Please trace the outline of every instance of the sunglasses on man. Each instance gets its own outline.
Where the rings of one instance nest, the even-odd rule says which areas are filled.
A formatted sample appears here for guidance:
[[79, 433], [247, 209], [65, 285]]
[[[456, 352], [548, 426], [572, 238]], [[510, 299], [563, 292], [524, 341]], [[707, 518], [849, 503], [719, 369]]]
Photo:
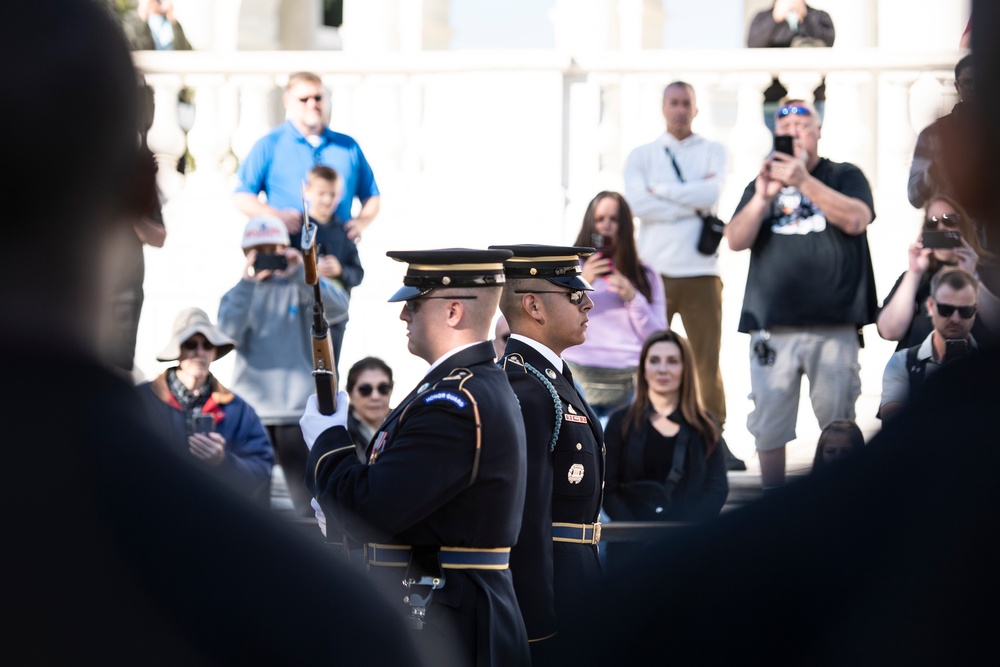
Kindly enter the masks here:
[[514, 294], [562, 294], [567, 296], [571, 304], [575, 305], [579, 305], [583, 300], [585, 292], [581, 290], [571, 291], [549, 290], [515, 290]]
[[953, 313], [957, 311], [961, 319], [971, 319], [977, 312], [977, 305], [965, 306], [957, 306], [948, 304], [944, 304], [939, 302], [934, 302], [939, 315], [944, 318], [949, 318]]
[[199, 346], [204, 350], [209, 351], [213, 350], [217, 347], [210, 342], [193, 339], [190, 339], [181, 344], [181, 349], [188, 351], [195, 351]]
[[455, 295], [453, 296], [421, 296], [405, 300], [404, 305], [407, 311], [411, 313], [417, 313], [419, 306], [419, 302], [423, 300], [431, 300], [435, 299], [446, 300], [468, 300], [477, 299], [478, 297], [474, 295]]
[[808, 107], [797, 104], [789, 104], [778, 109], [775, 114], [775, 118], [781, 118], [790, 115], [796, 115], [811, 116], [812, 112]]

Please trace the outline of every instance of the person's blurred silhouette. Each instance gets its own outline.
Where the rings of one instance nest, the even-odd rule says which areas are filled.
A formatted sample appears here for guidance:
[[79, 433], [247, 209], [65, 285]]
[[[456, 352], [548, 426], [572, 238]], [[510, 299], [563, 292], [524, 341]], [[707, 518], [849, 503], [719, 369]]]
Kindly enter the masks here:
[[[1000, 551], [1000, 497], [996, 492], [996, 475], [1000, 465], [1000, 417], [995, 400], [1000, 391], [1000, 350], [991, 346], [975, 358], [956, 362], [926, 380], [919, 395], [861, 451], [826, 469], [719, 518], [715, 523], [678, 532], [647, 552], [629, 571], [608, 578], [599, 599], [580, 612], [603, 631], [569, 639], [562, 665], [662, 664], [666, 656], [678, 664], [730, 664], [751, 661], [793, 665], [979, 664], [995, 652]], [[992, 82], [984, 88], [982, 118], [1000, 118], [1000, 42], [986, 29], [973, 33], [976, 80]], [[996, 227], [1000, 227], [1000, 197], [995, 172], [987, 171], [968, 184]], [[982, 139], [977, 149], [992, 157], [1000, 153], [1000, 130], [995, 121], [976, 127]], [[977, 0], [972, 4], [976, 26], [1000, 26], [1000, 4]], [[735, 607], [743, 610], [737, 622], [728, 622]], [[739, 554], [739, 567], [733, 568], [733, 554]]]
[[[0, 420], [24, 440], [8, 439], [3, 507], [5, 579], [0, 597], [7, 637], [16, 638], [21, 659], [36, 664], [110, 664], [130, 662], [165, 664], [320, 663], [334, 658], [356, 664], [414, 664], [411, 640], [373, 587], [330, 559], [302, 534], [214, 481], [149, 430], [137, 391], [100, 361], [98, 323], [106, 302], [101, 275], [115, 231], [134, 222], [136, 213], [120, 206], [135, 189], [137, 151], [136, 76], [123, 36], [108, 12], [92, 0], [13, 0], [5, 6], [16, 19], [0, 23], [0, 57], [15, 63], [3, 88], [0, 118], [8, 131], [4, 154], [10, 165], [0, 187], [6, 203], [0, 266], [0, 339], [9, 353], [0, 398]], [[322, 643], [303, 636], [311, 622], [324, 629]], [[58, 196], [52, 194], [52, 164], [60, 169]], [[278, 570], [286, 570], [280, 591], [272, 585]]]

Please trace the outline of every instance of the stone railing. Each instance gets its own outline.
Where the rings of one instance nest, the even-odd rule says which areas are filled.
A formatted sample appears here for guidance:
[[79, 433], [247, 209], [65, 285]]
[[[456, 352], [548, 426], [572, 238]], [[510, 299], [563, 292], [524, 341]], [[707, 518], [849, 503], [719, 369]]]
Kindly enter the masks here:
[[[164, 249], [147, 251], [146, 304], [140, 326], [136, 363], [146, 373], [156, 372], [153, 357], [165, 341], [174, 315], [182, 306], [201, 306], [214, 316], [220, 296], [238, 280], [243, 262], [238, 243], [244, 220], [231, 204], [235, 167], [257, 139], [282, 120], [281, 89], [289, 72], [308, 70], [319, 73], [330, 93], [331, 127], [357, 138], [373, 168], [382, 194], [382, 211], [358, 248], [367, 272], [364, 283], [354, 291], [342, 368], [367, 353], [383, 357], [397, 372], [397, 386], [404, 388], [417, 380], [426, 366], [407, 354], [396, 308], [384, 302], [399, 283], [402, 266], [385, 258], [385, 250], [452, 246], [483, 247], [492, 243], [570, 243], [574, 238], [587, 201], [600, 189], [621, 189], [621, 168], [628, 151], [662, 133], [661, 96], [665, 83], [681, 78], [694, 86], [700, 111], [693, 129], [728, 146], [731, 165], [718, 211], [727, 220], [772, 143], [761, 113], [762, 92], [776, 73], [792, 95], [807, 97], [825, 75], [826, 101], [821, 154], [860, 165], [873, 184], [878, 222], [869, 232], [881, 298], [905, 266], [905, 247], [917, 230], [917, 217], [904, 196], [916, 132], [954, 104], [953, 67], [961, 52], [894, 52], [836, 49], [651, 51], [570, 56], [553, 52], [426, 52], [378, 57], [329, 52], [140, 52], [134, 59], [155, 91], [156, 111], [148, 142], [160, 160], [168, 238]], [[745, 341], [735, 333], [748, 253], [731, 253], [723, 243], [720, 259], [725, 284], [723, 354], [729, 362], [726, 380], [731, 424], [738, 426], [748, 409]], [[881, 371], [890, 350], [872, 330], [864, 354], [859, 414], [875, 411], [861, 404], [867, 395], [877, 401]], [[195, 166], [182, 176], [170, 167], [187, 150]], [[192, 90], [193, 111], [176, 102], [181, 88]], [[726, 428], [731, 447], [741, 455], [739, 437]], [[232, 354], [217, 365], [223, 382]]]

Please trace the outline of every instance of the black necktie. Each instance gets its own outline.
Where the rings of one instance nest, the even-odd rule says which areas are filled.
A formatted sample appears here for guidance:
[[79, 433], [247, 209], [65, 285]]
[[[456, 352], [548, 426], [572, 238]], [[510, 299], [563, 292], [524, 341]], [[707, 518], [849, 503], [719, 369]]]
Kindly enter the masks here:
[[575, 384], [574, 380], [569, 364], [563, 361], [563, 374], [565, 378], [569, 381], [570, 385], [575, 388]]

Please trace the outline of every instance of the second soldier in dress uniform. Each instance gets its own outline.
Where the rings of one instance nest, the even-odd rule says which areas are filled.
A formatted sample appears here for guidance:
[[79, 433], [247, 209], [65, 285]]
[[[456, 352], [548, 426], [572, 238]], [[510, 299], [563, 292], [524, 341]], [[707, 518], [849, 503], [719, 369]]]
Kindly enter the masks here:
[[487, 338], [504, 279], [503, 262], [510, 251], [449, 249], [432, 251], [388, 252], [389, 257], [409, 263], [403, 286], [389, 301], [405, 303], [399, 316], [407, 325], [409, 351], [432, 365], [423, 379], [390, 413], [368, 447], [368, 464], [359, 462], [345, 426], [348, 398], [341, 392], [336, 415], [320, 416], [313, 396], [302, 419], [303, 433], [312, 445], [306, 481], [329, 520], [353, 539], [363, 543], [369, 572], [386, 583], [408, 617], [428, 665], [529, 665], [529, 648], [508, 565], [510, 551], [517, 538], [524, 504], [526, 466], [524, 429], [517, 401], [503, 372], [494, 364], [494, 350]]
[[510, 561], [515, 587], [531, 645], [534, 666], [557, 662], [559, 620], [575, 607], [587, 604], [602, 575], [598, 549], [604, 469], [603, 431], [598, 419], [576, 388], [568, 367], [560, 356], [565, 349], [585, 342], [588, 314], [594, 305], [586, 292], [593, 289], [581, 276], [580, 258], [594, 252], [592, 248], [523, 245], [490, 247], [510, 250], [515, 254], [505, 262], [506, 279], [500, 307], [512, 330], [501, 363], [519, 400], [526, 431], [528, 460], [527, 487], [523, 525]]

